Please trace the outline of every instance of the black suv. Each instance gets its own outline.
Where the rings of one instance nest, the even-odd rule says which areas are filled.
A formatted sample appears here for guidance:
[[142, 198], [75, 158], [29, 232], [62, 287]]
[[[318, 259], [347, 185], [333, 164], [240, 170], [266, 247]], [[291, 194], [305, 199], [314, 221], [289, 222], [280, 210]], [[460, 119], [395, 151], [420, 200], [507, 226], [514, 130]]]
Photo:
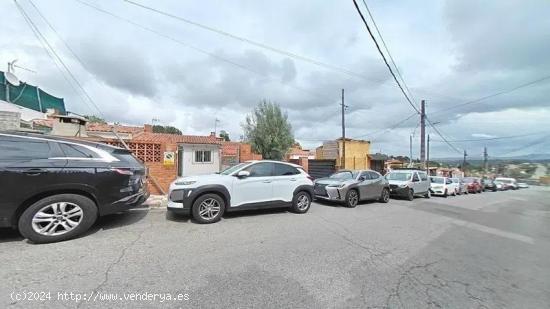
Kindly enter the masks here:
[[103, 144], [36, 134], [12, 132], [0, 132], [0, 227], [17, 227], [22, 235], [35, 243], [43, 243], [60, 241], [76, 237], [90, 228], [98, 217], [128, 209], [142, 204], [148, 197], [146, 174], [146, 167], [127, 150]]

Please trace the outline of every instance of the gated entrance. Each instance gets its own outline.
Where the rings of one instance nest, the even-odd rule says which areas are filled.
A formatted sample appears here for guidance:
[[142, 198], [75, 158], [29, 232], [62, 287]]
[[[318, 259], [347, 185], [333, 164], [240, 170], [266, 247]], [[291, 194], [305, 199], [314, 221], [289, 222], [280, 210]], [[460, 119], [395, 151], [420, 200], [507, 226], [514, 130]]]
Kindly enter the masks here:
[[308, 171], [309, 175], [316, 179], [326, 177], [330, 175], [335, 172], [336, 168], [336, 160], [324, 159], [320, 159], [316, 160], [310, 159], [308, 162]]

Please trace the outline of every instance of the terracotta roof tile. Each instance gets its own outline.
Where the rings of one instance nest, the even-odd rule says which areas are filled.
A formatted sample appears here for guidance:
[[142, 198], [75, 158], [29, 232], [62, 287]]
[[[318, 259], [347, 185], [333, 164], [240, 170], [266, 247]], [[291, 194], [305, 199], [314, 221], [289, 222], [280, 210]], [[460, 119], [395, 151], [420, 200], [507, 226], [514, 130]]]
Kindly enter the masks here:
[[220, 145], [220, 141], [216, 137], [210, 136], [181, 135], [173, 134], [162, 133], [158, 133], [142, 132], [142, 133], [135, 135], [131, 141], [140, 142], [160, 143], [164, 142], [171, 143], [177, 143], [200, 144], [213, 144]]
[[86, 128], [87, 131], [105, 132], [109, 132], [113, 130], [112, 129], [114, 126], [116, 130], [119, 133], [134, 133], [144, 132], [144, 127], [129, 126], [115, 125], [111, 125], [99, 123], [87, 123]]

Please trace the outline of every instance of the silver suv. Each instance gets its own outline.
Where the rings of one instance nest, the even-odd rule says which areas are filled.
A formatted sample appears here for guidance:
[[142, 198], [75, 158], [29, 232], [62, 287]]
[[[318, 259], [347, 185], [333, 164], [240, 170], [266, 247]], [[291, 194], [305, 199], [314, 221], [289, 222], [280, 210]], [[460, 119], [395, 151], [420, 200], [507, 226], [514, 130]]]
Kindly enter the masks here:
[[343, 202], [346, 206], [351, 208], [356, 207], [359, 201], [366, 200], [377, 200], [386, 204], [389, 200], [389, 185], [387, 180], [376, 171], [368, 170], [360, 170], [356, 171], [348, 170], [341, 170], [328, 177], [317, 179], [314, 184], [314, 190], [315, 198], [331, 201]]
[[402, 170], [396, 170], [392, 171], [385, 176], [390, 185], [390, 193], [391, 195], [404, 197], [412, 201], [415, 196], [422, 196], [426, 198], [431, 198], [430, 187], [430, 180], [425, 171], [412, 169], [404, 169]]

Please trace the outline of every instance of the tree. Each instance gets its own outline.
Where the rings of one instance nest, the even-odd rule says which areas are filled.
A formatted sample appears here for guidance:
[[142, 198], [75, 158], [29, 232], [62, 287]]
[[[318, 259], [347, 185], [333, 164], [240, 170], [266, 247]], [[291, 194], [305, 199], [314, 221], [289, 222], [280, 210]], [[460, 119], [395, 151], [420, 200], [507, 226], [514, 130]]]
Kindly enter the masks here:
[[97, 123], [104, 124], [108, 123], [102, 118], [94, 115], [85, 115], [84, 118], [85, 118], [91, 123]]
[[182, 132], [178, 129], [172, 126], [153, 125], [153, 132], [156, 133], [164, 133], [173, 134], [182, 135]]
[[247, 115], [246, 122], [242, 125], [245, 135], [245, 139], [250, 142], [254, 151], [262, 154], [263, 158], [280, 160], [292, 145], [295, 141], [291, 130], [291, 126], [287, 118], [287, 114], [282, 112], [279, 105], [265, 100], [262, 100], [254, 109], [251, 115]]
[[224, 141], [230, 141], [229, 133], [224, 130], [221, 130], [219, 135], [221, 139], [222, 137]]

